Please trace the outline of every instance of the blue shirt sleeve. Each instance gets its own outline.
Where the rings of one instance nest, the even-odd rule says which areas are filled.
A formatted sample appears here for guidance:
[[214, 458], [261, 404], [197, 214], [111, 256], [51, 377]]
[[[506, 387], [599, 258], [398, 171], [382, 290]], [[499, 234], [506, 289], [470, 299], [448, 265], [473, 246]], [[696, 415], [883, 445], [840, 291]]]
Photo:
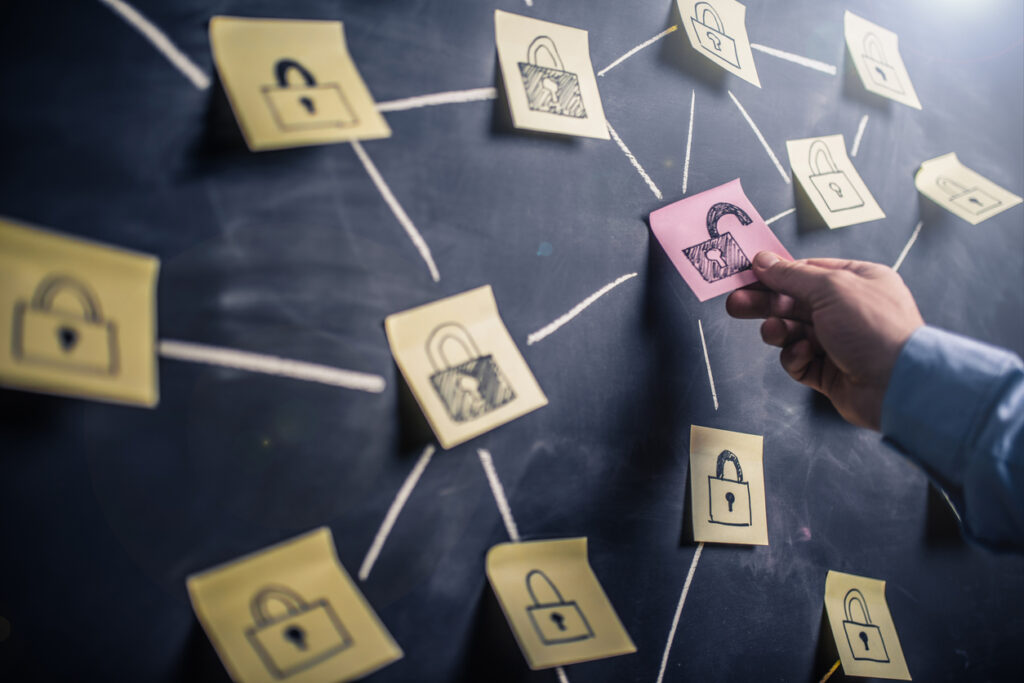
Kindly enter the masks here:
[[992, 548], [1024, 550], [1024, 363], [1011, 352], [925, 325], [914, 332], [897, 359], [883, 403], [881, 425], [883, 436], [905, 455], [923, 467], [950, 498], [969, 537]]

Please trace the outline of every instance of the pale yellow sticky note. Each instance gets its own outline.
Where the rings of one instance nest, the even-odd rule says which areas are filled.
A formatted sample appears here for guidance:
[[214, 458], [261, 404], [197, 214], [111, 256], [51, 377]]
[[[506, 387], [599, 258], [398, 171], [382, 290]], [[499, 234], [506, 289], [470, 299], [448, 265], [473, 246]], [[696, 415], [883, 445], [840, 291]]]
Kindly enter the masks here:
[[763, 465], [763, 436], [753, 435], [692, 425], [690, 436], [690, 467], [693, 531], [695, 541], [756, 545], [768, 545], [765, 488]]
[[959, 161], [955, 153], [949, 153], [923, 162], [915, 177], [915, 185], [921, 193], [964, 220], [974, 225], [1021, 203], [1022, 199], [965, 166]]
[[517, 128], [604, 139], [610, 138], [590, 57], [588, 31], [501, 11], [495, 10], [495, 34], [499, 61], [513, 122]]
[[216, 16], [210, 20], [210, 40], [217, 69], [249, 148], [253, 151], [389, 137], [391, 133], [347, 50], [343, 24], [337, 21], [265, 19]]
[[385, 327], [390, 347], [397, 364], [443, 448], [450, 448], [547, 404], [547, 399], [500, 318], [491, 287], [488, 285], [386, 317]]
[[870, 22], [846, 10], [844, 17], [844, 32], [846, 41], [852, 60], [865, 87], [869, 91], [920, 110], [922, 108], [900, 54], [897, 34]]
[[826, 578], [825, 607], [832, 633], [845, 674], [851, 676], [901, 680], [911, 680], [911, 678], [885, 597], [885, 581], [878, 580], [829, 570]]
[[713, 63], [756, 86], [761, 87], [753, 57], [745, 24], [745, 6], [734, 0], [677, 0], [679, 13], [692, 47]]
[[188, 578], [187, 586], [194, 611], [233, 680], [239, 683], [268, 683], [285, 679], [291, 683], [332, 683], [356, 679], [400, 659], [404, 655], [337, 558], [330, 529], [324, 527]]
[[859, 175], [852, 162], [847, 155], [844, 138], [841, 134], [787, 141], [787, 149], [793, 176], [800, 184], [822, 218], [831, 229], [884, 218], [885, 214]]
[[486, 560], [487, 576], [520, 647], [531, 669], [540, 669], [631, 653], [636, 649], [589, 564], [586, 537], [546, 541], [505, 543], [490, 548]]
[[156, 352], [156, 282], [160, 261], [155, 257], [5, 221], [0, 218], [0, 383], [14, 388], [154, 407], [159, 401]]

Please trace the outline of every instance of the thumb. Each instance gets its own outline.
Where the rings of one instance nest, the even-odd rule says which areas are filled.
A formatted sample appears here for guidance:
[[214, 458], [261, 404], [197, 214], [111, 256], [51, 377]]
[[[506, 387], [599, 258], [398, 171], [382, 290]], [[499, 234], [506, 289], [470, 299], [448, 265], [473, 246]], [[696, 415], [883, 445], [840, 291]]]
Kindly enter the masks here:
[[753, 262], [753, 271], [763, 285], [775, 291], [806, 302], [810, 300], [815, 294], [820, 293], [824, 280], [831, 271], [802, 261], [792, 261], [784, 260], [772, 252], [762, 251], [757, 254]]

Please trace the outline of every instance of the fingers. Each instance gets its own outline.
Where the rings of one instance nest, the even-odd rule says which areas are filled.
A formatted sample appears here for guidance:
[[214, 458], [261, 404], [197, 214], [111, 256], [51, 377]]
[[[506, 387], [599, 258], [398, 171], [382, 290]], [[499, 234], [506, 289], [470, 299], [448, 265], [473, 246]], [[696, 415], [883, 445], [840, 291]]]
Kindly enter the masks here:
[[787, 318], [807, 322], [811, 320], [811, 311], [806, 304], [791, 297], [770, 291], [748, 288], [733, 291], [726, 301], [726, 310], [733, 317], [742, 319], [765, 318], [772, 317]]
[[783, 348], [780, 354], [780, 362], [787, 373], [795, 380], [817, 391], [822, 392], [821, 377], [825, 361], [825, 357], [817, 354], [810, 341], [806, 339], [802, 339]]
[[761, 326], [761, 332], [762, 340], [767, 344], [779, 347], [784, 347], [802, 339], [809, 339], [816, 353], [818, 351], [817, 341], [813, 333], [813, 327], [796, 321], [775, 317], [768, 317]]
[[833, 269], [810, 264], [806, 261], [792, 261], [784, 260], [771, 252], [761, 251], [753, 261], [753, 270], [760, 282], [776, 292], [788, 295], [805, 303], [810, 303], [821, 290], [826, 277]]

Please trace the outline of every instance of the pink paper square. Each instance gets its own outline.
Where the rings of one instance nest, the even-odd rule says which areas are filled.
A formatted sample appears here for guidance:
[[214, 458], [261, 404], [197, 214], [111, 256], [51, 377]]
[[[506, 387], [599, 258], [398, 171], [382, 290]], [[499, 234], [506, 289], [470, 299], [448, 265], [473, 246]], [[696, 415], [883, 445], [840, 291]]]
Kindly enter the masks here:
[[[695, 295], [701, 302], [758, 281], [749, 264], [759, 251], [768, 250], [785, 257], [792, 258], [745, 195], [738, 178], [725, 184], [671, 204], [650, 214], [651, 228], [666, 253]], [[713, 240], [708, 228], [709, 221], [716, 227], [719, 237]]]

